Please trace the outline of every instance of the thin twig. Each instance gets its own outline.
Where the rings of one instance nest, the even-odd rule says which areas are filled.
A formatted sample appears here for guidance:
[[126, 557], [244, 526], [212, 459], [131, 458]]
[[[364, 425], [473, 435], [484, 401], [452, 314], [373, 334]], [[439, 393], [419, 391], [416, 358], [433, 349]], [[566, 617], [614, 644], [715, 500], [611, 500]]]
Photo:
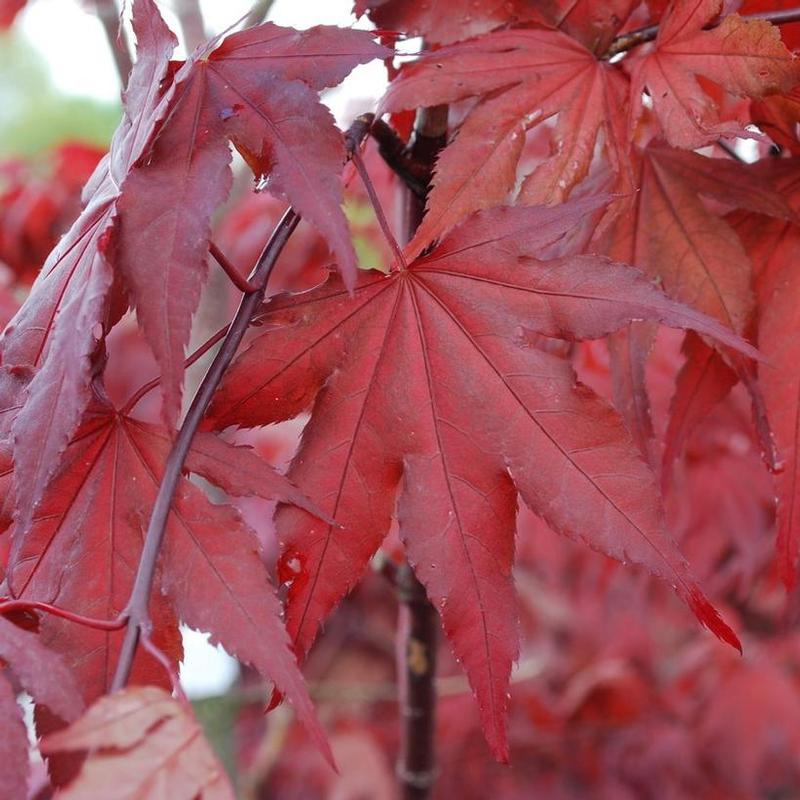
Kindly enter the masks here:
[[236, 268], [227, 258], [217, 245], [211, 240], [208, 247], [211, 254], [237, 289], [243, 293], [248, 294], [256, 291], [259, 289], [240, 274]]
[[95, 0], [95, 10], [98, 18], [102, 25], [115, 62], [121, 85], [123, 89], [127, 84], [132, 66], [131, 50], [125, 29], [120, 24], [120, 12], [115, 0]]
[[[647, 26], [621, 34], [615, 38], [602, 58], [608, 60], [637, 46], [652, 41], [657, 37], [660, 25], [656, 24]], [[745, 20], [764, 20], [776, 25], [786, 24], [800, 21], [800, 7], [792, 9], [755, 13], [741, 16]], [[706, 25], [703, 30], [710, 30], [720, 25], [725, 17], [721, 17]]]
[[254, 4], [251, 10], [247, 16], [244, 22], [243, 28], [249, 28], [261, 24], [266, 18], [273, 4], [274, 0], [258, 0]]
[[[217, 344], [224, 339], [228, 332], [230, 325], [226, 325], [215, 333], [186, 358], [184, 362], [184, 369], [188, 369]], [[120, 412], [121, 414], [125, 415], [129, 414], [132, 410], [147, 394], [158, 386], [162, 380], [160, 376], [149, 381], [138, 389], [129, 399], [124, 405]]]
[[141, 639], [141, 643], [144, 650], [150, 654], [162, 667], [168, 675], [172, 689], [176, 697], [186, 708], [191, 709], [191, 704], [187, 696], [181, 687], [179, 673], [176, 669], [168, 657], [152, 640], [149, 635], [143, 635]]
[[13, 599], [0, 602], [0, 617], [15, 611], [40, 611], [75, 623], [87, 627], [104, 631], [113, 631], [122, 629], [126, 623], [125, 618], [121, 616], [113, 620], [106, 620], [85, 616], [51, 604], [39, 601], [32, 601], [21, 599]]
[[187, 51], [191, 52], [202, 42], [206, 40], [205, 22], [199, 0], [175, 0], [174, 6]]
[[127, 628], [111, 688], [112, 692], [121, 689], [128, 680], [141, 634], [150, 635], [149, 603], [158, 557], [163, 540], [172, 503], [192, 441], [208, 406], [229, 365], [232, 361], [254, 313], [262, 302], [268, 279], [280, 253], [301, 218], [291, 209], [284, 214], [264, 249], [250, 277], [260, 290], [244, 296], [222, 344], [195, 395], [167, 460], [147, 531], [132, 592], [126, 608]]
[[[244, 296], [230, 325], [221, 346], [198, 388], [168, 456], [146, 534], [131, 594], [122, 616], [128, 621], [110, 692], [118, 691], [127, 683], [141, 637], [150, 635], [152, 624], [149, 615], [149, 603], [155, 576], [156, 567], [175, 493], [194, 437], [211, 400], [233, 359], [257, 309], [262, 303], [270, 275], [281, 252], [300, 221], [300, 216], [290, 208], [283, 216], [263, 250], [248, 280], [259, 289]], [[369, 129], [369, 122], [359, 117], [345, 136], [350, 154], [356, 150]]]
[[716, 142], [717, 146], [733, 159], [741, 163], [747, 163], [745, 159], [736, 151], [735, 147], [721, 139]]
[[[436, 610], [427, 598], [424, 588], [406, 562], [396, 573], [396, 588], [400, 609], [397, 642], [399, 666], [399, 701], [401, 720], [401, 743], [396, 772], [404, 800], [427, 800], [435, 783], [437, 772], [434, 742], [436, 702], [435, 670], [439, 622]], [[413, 136], [408, 152], [413, 159], [425, 167], [430, 177], [438, 153], [446, 143], [448, 118], [447, 105], [418, 109]], [[423, 217], [425, 200], [410, 191], [405, 191], [404, 236], [406, 241], [412, 238]]]
[[387, 220], [381, 204], [369, 175], [359, 154], [356, 150], [352, 155], [352, 160], [367, 193], [380, 226], [386, 240], [392, 250], [398, 267], [407, 268], [405, 257]]

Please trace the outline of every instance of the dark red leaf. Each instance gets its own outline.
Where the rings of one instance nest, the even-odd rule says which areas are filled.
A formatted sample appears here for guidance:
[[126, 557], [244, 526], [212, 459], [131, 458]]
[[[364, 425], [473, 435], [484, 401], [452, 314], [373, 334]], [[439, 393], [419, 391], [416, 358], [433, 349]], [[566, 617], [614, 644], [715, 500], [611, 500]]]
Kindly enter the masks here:
[[723, 0], [675, 0], [661, 19], [653, 52], [636, 57], [631, 86], [633, 124], [639, 118], [641, 93], [647, 89], [667, 141], [673, 146], [691, 149], [710, 143], [721, 136], [732, 137], [749, 135], [741, 121], [721, 118], [719, 110], [697, 78], [709, 79], [731, 94], [758, 98], [771, 94], [789, 91], [800, 78], [800, 70], [791, 53], [782, 42], [778, 28], [763, 20], [744, 20], [736, 14], [726, 15], [719, 26], [707, 31], [703, 28], [721, 12]]
[[128, 285], [139, 322], [161, 367], [166, 427], [174, 428], [180, 408], [184, 353], [206, 275], [211, 214], [228, 195], [231, 183], [229, 140], [239, 149], [258, 179], [267, 179], [266, 189], [288, 202], [323, 233], [347, 282], [354, 280], [356, 260], [343, 211], [340, 174], [345, 158], [344, 141], [329, 112], [319, 101], [318, 90], [340, 82], [354, 66], [387, 54], [368, 32], [320, 26], [301, 32], [267, 23], [229, 36], [215, 49], [212, 44], [194, 55], [177, 73], [174, 99], [148, 162], [137, 165], [125, 181], [117, 231], [118, 263]]
[[498, 758], [507, 758], [504, 724], [510, 668], [517, 655], [516, 603], [511, 576], [517, 493], [556, 530], [621, 559], [639, 562], [670, 582], [703, 622], [730, 643], [738, 640], [701, 595], [665, 529], [655, 483], [616, 413], [576, 380], [568, 361], [528, 344], [525, 329], [556, 340], [600, 337], [640, 317], [691, 327], [753, 352], [718, 323], [664, 297], [634, 270], [591, 255], [545, 262], [534, 257], [604, 201], [592, 199], [552, 208], [500, 208], [474, 215], [428, 256], [389, 276], [373, 273], [362, 276], [352, 300], [336, 277], [311, 292], [276, 298], [264, 308], [263, 320], [271, 329], [254, 340], [229, 373], [209, 412], [209, 426], [262, 425], [296, 416], [314, 402], [314, 412], [289, 475], [342, 527], [324, 524], [301, 511], [283, 507], [276, 521], [283, 544], [282, 573], [290, 582], [286, 623], [301, 652], [306, 652], [331, 609], [356, 582], [387, 533], [395, 505], [408, 558], [441, 615], [450, 642], [477, 693], [486, 737]]

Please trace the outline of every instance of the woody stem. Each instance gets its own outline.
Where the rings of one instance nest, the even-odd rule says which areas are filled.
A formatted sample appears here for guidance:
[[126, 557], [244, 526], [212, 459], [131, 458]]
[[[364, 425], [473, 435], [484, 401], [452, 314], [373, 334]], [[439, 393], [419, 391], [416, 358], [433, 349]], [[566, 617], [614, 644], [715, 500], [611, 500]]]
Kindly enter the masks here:
[[[196, 392], [167, 459], [148, 527], [131, 594], [123, 616], [127, 619], [125, 636], [110, 691], [117, 691], [127, 684], [141, 637], [150, 635], [149, 602], [153, 586], [158, 558], [163, 542], [174, 496], [194, 437], [211, 400], [234, 357], [255, 313], [262, 303], [271, 272], [281, 252], [300, 221], [300, 215], [291, 209], [284, 214], [261, 254], [248, 280], [256, 290], [244, 295], [222, 343]], [[352, 152], [360, 146], [372, 120], [371, 116], [357, 119], [346, 134], [347, 149]]]
[[[640, 28], [618, 35], [612, 42], [602, 59], [608, 60], [637, 46], [655, 40], [658, 34], [660, 25], [656, 24]], [[742, 15], [743, 20], [764, 20], [776, 25], [786, 24], [800, 21], [800, 7], [791, 9], [780, 10]], [[705, 29], [712, 29], [720, 25], [725, 17], [721, 17], [705, 26]]]
[[149, 600], [154, 580], [158, 556], [162, 545], [172, 503], [192, 441], [209, 404], [232, 360], [255, 312], [261, 304], [269, 276], [281, 251], [299, 222], [300, 216], [290, 209], [278, 224], [258, 260], [249, 280], [259, 289], [244, 296], [222, 344], [195, 395], [168, 457], [151, 516], [132, 591], [125, 613], [128, 620], [124, 639], [111, 688], [112, 692], [120, 689], [127, 683], [142, 633], [149, 634]]
[[[435, 673], [438, 631], [438, 615], [408, 563], [398, 570], [396, 581], [398, 601], [400, 605], [397, 641], [401, 727], [401, 747], [396, 769], [403, 800], [425, 800], [429, 798], [437, 775], [434, 742], [436, 703]], [[446, 142], [447, 128], [447, 105], [419, 109], [408, 155], [416, 163], [426, 167], [426, 187], [429, 183], [436, 156]], [[424, 212], [425, 198], [406, 188], [404, 192], [404, 239], [410, 239], [421, 222]]]

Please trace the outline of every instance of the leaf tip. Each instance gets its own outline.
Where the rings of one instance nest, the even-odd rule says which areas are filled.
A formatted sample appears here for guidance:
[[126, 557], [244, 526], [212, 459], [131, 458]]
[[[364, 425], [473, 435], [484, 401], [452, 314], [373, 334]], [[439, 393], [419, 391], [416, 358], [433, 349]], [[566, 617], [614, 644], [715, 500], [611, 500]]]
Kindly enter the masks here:
[[718, 612], [703, 594], [697, 586], [692, 586], [689, 591], [688, 604], [700, 623], [714, 634], [722, 641], [730, 645], [743, 654], [742, 644], [736, 634], [723, 620]]

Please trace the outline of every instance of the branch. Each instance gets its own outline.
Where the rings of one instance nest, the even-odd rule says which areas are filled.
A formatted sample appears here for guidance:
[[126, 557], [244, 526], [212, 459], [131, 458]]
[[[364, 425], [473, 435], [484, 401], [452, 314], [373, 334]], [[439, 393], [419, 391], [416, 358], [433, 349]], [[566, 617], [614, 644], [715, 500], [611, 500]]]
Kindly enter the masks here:
[[250, 324], [251, 318], [262, 302], [268, 278], [281, 251], [301, 218], [290, 208], [279, 222], [258, 260], [250, 279], [259, 289], [243, 298], [222, 344], [194, 397], [168, 458], [153, 509], [130, 598], [126, 609], [127, 629], [111, 688], [112, 692], [122, 689], [128, 680], [141, 634], [150, 634], [149, 603], [159, 552], [161, 548], [172, 503], [193, 439], [212, 397], [234, 357], [240, 343]]
[[[659, 29], [659, 24], [644, 27], [621, 34], [613, 40], [606, 53], [602, 56], [602, 60], [608, 60], [637, 46], [654, 40], [657, 36]], [[786, 24], [800, 21], [800, 7], [793, 9], [755, 13], [741, 16], [745, 20], [764, 20], [776, 25]], [[720, 25], [724, 16], [704, 26], [704, 30], [710, 30]]]
[[[400, 605], [400, 616], [397, 639], [397, 653], [400, 664], [399, 699], [402, 729], [400, 754], [395, 767], [404, 800], [426, 800], [429, 796], [437, 775], [434, 744], [436, 701], [435, 670], [438, 633], [438, 614], [407, 562], [396, 573], [397, 594]], [[426, 191], [438, 151], [446, 144], [448, 116], [447, 105], [418, 109], [412, 140], [408, 149], [409, 156], [424, 167], [427, 173]], [[409, 191], [405, 193], [404, 222], [404, 236], [407, 241], [412, 237], [424, 214], [425, 194], [421, 197]]]
[[419, 109], [411, 141], [405, 152], [411, 160], [423, 168], [425, 176], [424, 191], [421, 195], [411, 192], [407, 193], [406, 199], [407, 203], [404, 213], [406, 228], [404, 234], [406, 241], [410, 240], [421, 221], [425, 211], [425, 201], [433, 172], [433, 166], [440, 150], [446, 145], [448, 112], [447, 105]]
[[256, 0], [251, 10], [248, 14], [244, 22], [243, 29], [253, 27], [262, 23], [266, 18], [273, 4], [274, 0]]
[[206, 40], [205, 24], [203, 14], [199, 4], [199, 0], [176, 0], [174, 7], [180, 26], [187, 52], [191, 53], [200, 43]]
[[[258, 289], [244, 296], [229, 327], [222, 344], [197, 391], [169, 454], [153, 508], [130, 597], [122, 616], [127, 620], [126, 631], [110, 690], [114, 692], [124, 687], [128, 680], [141, 638], [149, 636], [152, 625], [149, 615], [149, 605], [159, 553], [162, 545], [173, 500], [192, 442], [208, 406], [225, 373], [230, 365], [255, 313], [262, 302], [271, 272], [286, 243], [300, 221], [300, 216], [290, 208], [278, 224], [256, 263], [249, 280]], [[358, 118], [345, 136], [350, 153], [359, 146], [369, 127], [372, 119]]]
[[385, 121], [378, 119], [373, 122], [370, 134], [377, 143], [379, 152], [385, 162], [396, 175], [402, 179], [408, 189], [420, 198], [424, 198], [428, 189], [429, 170], [422, 164], [411, 157], [403, 140]]
[[407, 563], [398, 572], [397, 592], [400, 603], [400, 617], [398, 625], [398, 658], [401, 663], [399, 682], [401, 723], [403, 727], [401, 742], [401, 750], [396, 769], [404, 800], [424, 800], [428, 798], [436, 778], [434, 738], [435, 730], [435, 713], [437, 693], [435, 681], [438, 622], [437, 612], [428, 600], [424, 589]]
[[102, 25], [115, 62], [121, 85], [123, 89], [127, 84], [132, 66], [131, 50], [125, 30], [120, 24], [120, 14], [115, 0], [95, 0], [95, 12]]

